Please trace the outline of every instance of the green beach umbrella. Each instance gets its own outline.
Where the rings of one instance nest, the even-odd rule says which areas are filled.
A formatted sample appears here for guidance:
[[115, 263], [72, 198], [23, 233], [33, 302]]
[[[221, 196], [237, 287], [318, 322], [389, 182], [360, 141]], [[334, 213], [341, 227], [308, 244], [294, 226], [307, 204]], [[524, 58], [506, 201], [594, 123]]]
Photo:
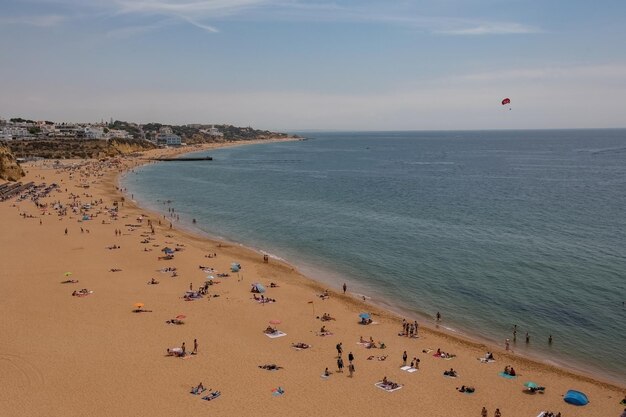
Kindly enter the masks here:
[[524, 383], [524, 386], [530, 389], [538, 388], [538, 385], [535, 383], [531, 381], [527, 381], [529, 382]]

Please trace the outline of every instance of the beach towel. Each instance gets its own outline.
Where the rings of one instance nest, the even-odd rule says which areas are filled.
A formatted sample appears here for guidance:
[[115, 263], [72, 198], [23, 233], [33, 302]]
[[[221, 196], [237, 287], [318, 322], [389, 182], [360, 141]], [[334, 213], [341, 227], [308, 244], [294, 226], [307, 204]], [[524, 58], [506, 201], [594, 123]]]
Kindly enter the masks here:
[[507, 379], [515, 379], [516, 377], [516, 375], [511, 375], [507, 374], [504, 372], [500, 372], [499, 375], [500, 376]]
[[403, 388], [403, 384], [398, 384], [395, 388], [391, 388], [391, 385], [389, 384], [385, 384], [382, 382], [378, 382], [374, 384], [377, 388], [381, 389], [387, 392], [393, 392]]
[[407, 372], [412, 373], [417, 371], [417, 369], [410, 366], [404, 366], [400, 368], [400, 369]]
[[326, 336], [330, 336], [334, 334], [331, 332], [325, 332], [323, 333], [317, 333], [317, 335], [322, 337]]
[[448, 375], [444, 374], [444, 377], [449, 378], [457, 378], [458, 376], [458, 374], [454, 376], [450, 375]]
[[482, 363], [492, 363], [496, 362], [495, 359], [490, 359], [480, 358], [476, 358]]
[[283, 387], [277, 387], [279, 388], [272, 389], [272, 395], [276, 397], [277, 396], [281, 396], [285, 394], [285, 391], [281, 388]]
[[272, 339], [282, 337], [287, 335], [287, 334], [283, 332], [278, 330], [279, 331], [277, 331], [273, 333], [267, 334], [269, 333], [264, 333], [266, 336]]
[[221, 392], [219, 391], [214, 391], [204, 397], [202, 397], [202, 400], [210, 401], [215, 399], [219, 397], [221, 394]]
[[544, 417], [546, 413], [547, 412], [543, 411], [542, 412], [541, 411], [537, 417]]

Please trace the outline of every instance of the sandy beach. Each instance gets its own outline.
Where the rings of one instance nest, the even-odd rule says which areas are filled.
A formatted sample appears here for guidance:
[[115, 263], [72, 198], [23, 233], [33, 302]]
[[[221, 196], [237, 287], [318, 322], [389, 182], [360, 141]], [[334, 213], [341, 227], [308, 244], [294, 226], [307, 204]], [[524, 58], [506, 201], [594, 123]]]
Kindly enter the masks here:
[[[0, 284], [0, 416], [170, 416], [174, 415], [337, 416], [480, 416], [484, 406], [492, 417], [498, 407], [503, 417], [534, 417], [547, 410], [568, 417], [590, 416], [619, 417], [626, 406], [620, 404], [626, 388], [520, 357], [497, 346], [488, 346], [461, 339], [419, 323], [418, 337], [401, 336], [403, 318], [363, 302], [349, 292], [332, 289], [322, 298], [325, 288], [290, 266], [240, 246], [198, 237], [179, 229], [174, 219], [140, 208], [117, 188], [119, 175], [151, 157], [195, 150], [189, 148], [175, 151], [156, 150], [139, 157], [105, 161], [41, 161], [23, 166], [28, 174], [22, 181], [60, 185], [34, 203], [31, 199], [0, 201], [2, 270]], [[571, 388], [586, 393], [590, 404], [580, 407], [565, 403], [562, 396]], [[402, 370], [404, 350], [409, 362], [418, 357], [419, 369], [413, 373]], [[400, 385], [393, 391], [374, 386], [385, 377]], [[336, 345], [341, 343], [345, 369], [338, 373]], [[523, 385], [532, 380], [546, 391], [531, 394]], [[167, 349], [178, 348], [185, 342], [185, 356], [167, 355]], [[518, 374], [513, 379], [499, 375], [508, 365]], [[266, 288], [262, 294], [251, 293], [252, 284], [259, 282]], [[354, 376], [348, 376], [349, 353], [354, 354]], [[189, 391], [201, 382], [207, 390], [196, 396]], [[369, 313], [372, 324], [360, 325], [360, 313]], [[495, 355], [495, 363], [479, 361], [488, 351]], [[456, 391], [462, 385], [476, 388], [472, 394]], [[207, 283], [207, 276], [213, 277], [204, 294], [194, 294]], [[263, 333], [270, 325], [286, 335]], [[454, 379], [443, 375], [451, 367], [459, 374]], [[219, 390], [220, 395], [208, 402], [201, 398]], [[274, 363], [283, 369], [268, 370], [258, 367]], [[435, 356], [438, 349], [451, 354], [449, 358]], [[231, 272], [233, 262], [242, 265], [240, 272]], [[292, 347], [298, 342], [311, 346], [305, 350]], [[166, 323], [178, 317], [185, 324]], [[320, 319], [325, 312], [333, 318], [325, 321]], [[261, 296], [276, 302], [259, 302]], [[330, 334], [320, 335], [323, 325]], [[191, 354], [197, 339], [197, 354]]]

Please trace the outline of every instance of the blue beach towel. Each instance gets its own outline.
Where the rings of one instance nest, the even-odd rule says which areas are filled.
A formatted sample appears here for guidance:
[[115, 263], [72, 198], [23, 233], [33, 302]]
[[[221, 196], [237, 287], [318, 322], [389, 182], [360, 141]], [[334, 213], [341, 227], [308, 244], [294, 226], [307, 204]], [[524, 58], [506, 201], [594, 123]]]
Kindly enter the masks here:
[[500, 376], [507, 379], [514, 379], [516, 378], [516, 374], [515, 376], [507, 374], [503, 372], [500, 372], [499, 375]]

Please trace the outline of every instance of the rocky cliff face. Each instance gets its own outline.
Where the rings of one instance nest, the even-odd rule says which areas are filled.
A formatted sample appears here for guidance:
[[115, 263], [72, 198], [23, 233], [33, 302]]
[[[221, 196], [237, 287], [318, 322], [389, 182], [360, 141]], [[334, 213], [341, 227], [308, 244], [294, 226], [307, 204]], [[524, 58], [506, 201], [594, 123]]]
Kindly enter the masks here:
[[148, 141], [116, 139], [111, 141], [101, 140], [69, 140], [47, 139], [45, 140], [14, 140], [8, 143], [13, 153], [18, 157], [39, 157], [47, 159], [95, 158], [112, 157], [136, 152], [140, 152], [157, 147]]
[[0, 179], [11, 181], [16, 181], [25, 175], [23, 170], [16, 161], [15, 158], [8, 148], [0, 143]]

